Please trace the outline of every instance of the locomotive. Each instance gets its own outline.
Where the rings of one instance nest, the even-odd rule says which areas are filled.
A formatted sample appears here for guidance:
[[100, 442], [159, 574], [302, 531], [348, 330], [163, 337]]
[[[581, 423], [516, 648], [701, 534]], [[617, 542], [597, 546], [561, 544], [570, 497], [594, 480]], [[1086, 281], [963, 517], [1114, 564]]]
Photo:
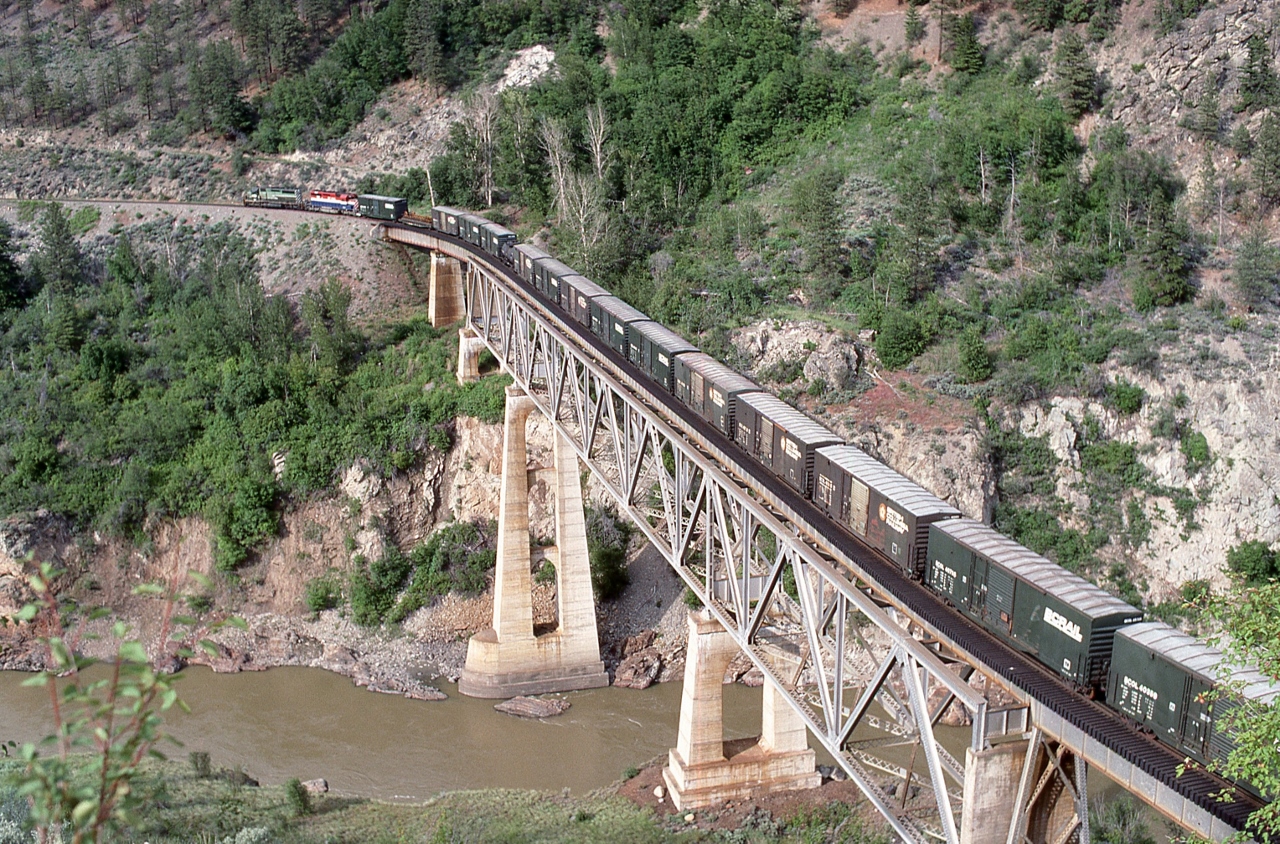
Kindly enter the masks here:
[[[1079, 692], [1098, 698], [1140, 728], [1202, 763], [1221, 763], [1235, 744], [1221, 717], [1244, 699], [1264, 703], [1280, 702], [1280, 685], [1254, 671], [1244, 673], [1244, 690], [1214, 697], [1226, 675], [1222, 653], [1160, 622], [1145, 622], [1142, 611], [959, 511], [784, 402], [538, 247], [518, 242], [516, 233], [479, 215], [446, 206], [434, 206], [429, 217], [408, 213], [405, 199], [359, 195], [353, 213], [390, 222], [430, 228], [469, 244], [507, 267], [546, 302], [599, 339], [606, 347], [810, 502], [842, 530], [854, 535], [908, 576], [923, 583], [954, 608], [1014, 648], [1031, 656]], [[322, 209], [313, 190], [306, 198], [296, 190], [291, 207]], [[251, 205], [277, 201], [281, 189], [264, 189]], [[1238, 784], [1257, 794], [1246, 781]]]
[[260, 187], [251, 189], [242, 195], [242, 204], [246, 206], [288, 209], [367, 217], [387, 221], [397, 221], [406, 215], [408, 203], [406, 199], [369, 194], [354, 194], [340, 191], [316, 190], [305, 191], [295, 187]]

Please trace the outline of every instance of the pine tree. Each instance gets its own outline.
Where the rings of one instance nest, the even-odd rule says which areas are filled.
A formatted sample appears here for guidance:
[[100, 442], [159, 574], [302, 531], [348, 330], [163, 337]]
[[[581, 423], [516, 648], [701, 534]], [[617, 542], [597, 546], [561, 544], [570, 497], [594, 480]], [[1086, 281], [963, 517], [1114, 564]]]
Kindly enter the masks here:
[[439, 35], [441, 11], [437, 0], [411, 0], [407, 6], [404, 34], [404, 47], [411, 71], [418, 78], [434, 86], [443, 87], [447, 81], [445, 58]]
[[143, 56], [139, 54], [135, 68], [134, 82], [136, 89], [146, 111], [147, 121], [152, 120], [155, 101], [155, 79]]
[[966, 382], [973, 383], [984, 381], [993, 374], [994, 368], [989, 350], [978, 327], [974, 325], [966, 329], [961, 336], [959, 348], [959, 374]]
[[1030, 27], [1046, 31], [1052, 31], [1062, 19], [1064, 10], [1062, 0], [1015, 0], [1015, 7], [1023, 16], [1025, 21]]
[[7, 222], [0, 220], [0, 311], [21, 305], [25, 298], [26, 290], [24, 280], [20, 269], [14, 259], [13, 233], [11, 228]]
[[983, 51], [976, 34], [976, 25], [972, 14], [967, 14], [953, 19], [951, 27], [952, 48], [949, 57], [949, 61], [954, 71], [973, 74], [980, 72], [984, 63]]
[[41, 227], [41, 246], [32, 259], [43, 283], [48, 284], [57, 293], [64, 294], [72, 292], [81, 282], [83, 259], [69, 220], [61, 204], [51, 203], [44, 214]]
[[1138, 311], [1147, 311], [1157, 306], [1170, 306], [1187, 300], [1194, 292], [1188, 279], [1189, 263], [1183, 249], [1183, 241], [1163, 191], [1157, 188], [1152, 197], [1148, 211], [1147, 234], [1140, 258], [1141, 267], [1133, 290], [1133, 302]]
[[1269, 111], [1262, 119], [1252, 157], [1252, 173], [1261, 204], [1266, 207], [1274, 206], [1280, 199], [1280, 119]]
[[1068, 114], [1077, 119], [1093, 107], [1097, 94], [1097, 73], [1088, 56], [1083, 41], [1074, 32], [1068, 31], [1063, 36], [1054, 55], [1054, 69], [1058, 79], [1058, 93]]
[[1254, 224], [1247, 231], [1237, 251], [1232, 269], [1232, 279], [1241, 298], [1250, 306], [1275, 300], [1280, 283], [1280, 250], [1268, 243], [1266, 230], [1261, 224]]
[[1205, 74], [1202, 92], [1197, 104], [1194, 120], [1194, 130], [1199, 137], [1204, 140], [1217, 140], [1220, 132], [1221, 120], [1217, 88], [1212, 74]]
[[914, 5], [909, 7], [905, 20], [905, 37], [908, 45], [913, 46], [920, 42], [924, 37], [926, 33], [926, 27], [923, 19]]
[[1260, 33], [1255, 32], [1246, 41], [1247, 57], [1240, 83], [1240, 103], [1243, 110], [1252, 111], [1275, 104], [1280, 88], [1280, 83], [1273, 67], [1271, 53], [1265, 37]]

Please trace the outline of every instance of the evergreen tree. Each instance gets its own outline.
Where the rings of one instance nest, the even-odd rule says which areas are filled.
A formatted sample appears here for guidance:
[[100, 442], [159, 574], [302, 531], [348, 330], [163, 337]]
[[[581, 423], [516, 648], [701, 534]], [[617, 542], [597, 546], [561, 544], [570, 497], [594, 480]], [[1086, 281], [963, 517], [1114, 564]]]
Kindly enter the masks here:
[[1170, 306], [1187, 300], [1194, 291], [1188, 279], [1189, 263], [1183, 249], [1183, 241], [1163, 191], [1157, 189], [1152, 197], [1148, 211], [1147, 234], [1140, 258], [1141, 267], [1133, 291], [1134, 306], [1140, 311], [1147, 311], [1157, 306]]
[[1097, 94], [1097, 73], [1089, 58], [1083, 41], [1073, 32], [1067, 31], [1061, 39], [1054, 56], [1054, 69], [1058, 79], [1058, 93], [1068, 114], [1077, 119], [1092, 108], [1095, 103]]
[[1280, 119], [1269, 111], [1262, 119], [1252, 159], [1252, 173], [1261, 204], [1266, 207], [1274, 206], [1280, 199]]
[[411, 72], [418, 78], [434, 86], [443, 87], [447, 81], [447, 77], [444, 50], [440, 40], [441, 11], [438, 0], [410, 0], [407, 6], [404, 33], [404, 48]]
[[800, 244], [805, 253], [804, 271], [808, 274], [808, 295], [811, 302], [820, 305], [828, 303], [838, 294], [843, 283], [846, 266], [841, 249], [839, 189], [843, 183], [843, 176], [832, 167], [826, 166], [807, 174], [792, 185], [791, 204], [795, 219], [802, 231]]
[[1028, 25], [1033, 28], [1051, 32], [1063, 18], [1064, 6], [1062, 0], [1015, 0], [1015, 7], [1023, 16]]
[[147, 120], [152, 120], [155, 101], [155, 78], [150, 68], [139, 54], [134, 76], [135, 88], [145, 108]]
[[1202, 92], [1197, 104], [1194, 119], [1194, 130], [1199, 137], [1204, 140], [1217, 140], [1220, 132], [1221, 122], [1218, 93], [1212, 74], [1205, 74]]
[[973, 383], [984, 381], [993, 374], [994, 368], [990, 353], [980, 330], [977, 325], [972, 325], [963, 332], [960, 339], [958, 369], [960, 375], [966, 382]]
[[1252, 111], [1275, 104], [1280, 90], [1280, 82], [1272, 65], [1271, 53], [1265, 37], [1260, 33], [1255, 32], [1246, 41], [1247, 57], [1240, 83], [1240, 105], [1244, 110]]
[[20, 269], [14, 259], [13, 231], [6, 221], [0, 220], [0, 311], [21, 305], [26, 297], [26, 286]]
[[916, 6], [912, 5], [908, 9], [905, 20], [905, 37], [908, 45], [913, 46], [920, 42], [924, 37], [926, 33], [926, 28], [925, 23]]
[[955, 71], [973, 74], [980, 72], [984, 63], [984, 57], [982, 47], [977, 38], [975, 21], [971, 13], [953, 19], [951, 26], [951, 38], [952, 48], [949, 55], [949, 62]]
[[1268, 242], [1266, 228], [1256, 223], [1246, 231], [1237, 251], [1232, 269], [1232, 279], [1241, 298], [1249, 305], [1255, 305], [1275, 300], [1280, 281], [1280, 251]]
[[33, 257], [34, 264], [42, 282], [50, 286], [55, 293], [64, 294], [72, 293], [82, 280], [83, 258], [68, 218], [61, 203], [50, 203], [43, 217], [41, 227], [41, 245]]
[[47, 111], [50, 94], [50, 88], [48, 80], [44, 72], [43, 68], [37, 67], [27, 79], [26, 88], [26, 95], [32, 116], [37, 119]]

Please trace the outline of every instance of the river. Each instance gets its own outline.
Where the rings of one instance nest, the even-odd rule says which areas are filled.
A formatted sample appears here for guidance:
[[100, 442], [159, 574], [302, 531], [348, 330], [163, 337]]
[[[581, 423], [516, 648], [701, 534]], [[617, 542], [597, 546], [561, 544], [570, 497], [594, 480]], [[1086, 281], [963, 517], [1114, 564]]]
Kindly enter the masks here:
[[[676, 742], [682, 684], [660, 684], [641, 691], [613, 687], [570, 693], [571, 708], [561, 716], [537, 721], [496, 713], [493, 702], [464, 697], [449, 683], [439, 685], [450, 696], [446, 701], [426, 702], [366, 691], [340, 675], [313, 668], [281, 668], [221, 676], [203, 667], [183, 670], [178, 689], [192, 711], [171, 710], [165, 717], [166, 730], [184, 745], [161, 748], [172, 758], [183, 758], [191, 751], [209, 752], [213, 766], [242, 769], [266, 784], [277, 784], [291, 777], [326, 779], [334, 793], [403, 801], [421, 801], [445, 790], [503, 787], [582, 793], [617, 781], [625, 769], [665, 755]], [[30, 674], [0, 671], [0, 741], [35, 742], [51, 730], [48, 690], [21, 686]], [[725, 738], [755, 736], [760, 732], [761, 690], [735, 684], [724, 687]], [[1090, 775], [1090, 793], [1096, 799], [1111, 799], [1120, 789], [1103, 775]], [[942, 728], [944, 741], [962, 756], [968, 729]], [[1147, 820], [1160, 841], [1168, 841], [1163, 822], [1150, 813]], [[831, 759], [819, 749], [819, 762]]]
[[[643, 691], [611, 687], [568, 694], [572, 707], [563, 715], [542, 720], [523, 719], [496, 712], [491, 701], [466, 698], [448, 683], [439, 685], [450, 699], [426, 703], [357, 688], [349, 679], [318, 669], [291, 667], [221, 676], [198, 666], [183, 670], [179, 690], [192, 712], [171, 711], [165, 715], [166, 729], [184, 745], [161, 749], [172, 758], [184, 758], [189, 751], [208, 751], [215, 766], [242, 769], [267, 784], [291, 778], [325, 778], [334, 792], [398, 800], [423, 800], [443, 790], [504, 787], [583, 792], [614, 782], [628, 766], [638, 766], [665, 753], [676, 743], [681, 689], [680, 683], [659, 684]], [[20, 686], [27, 674], [0, 671], [0, 741], [35, 741], [50, 731], [48, 691]], [[734, 685], [725, 687], [726, 738], [738, 738], [760, 733], [761, 690]]]

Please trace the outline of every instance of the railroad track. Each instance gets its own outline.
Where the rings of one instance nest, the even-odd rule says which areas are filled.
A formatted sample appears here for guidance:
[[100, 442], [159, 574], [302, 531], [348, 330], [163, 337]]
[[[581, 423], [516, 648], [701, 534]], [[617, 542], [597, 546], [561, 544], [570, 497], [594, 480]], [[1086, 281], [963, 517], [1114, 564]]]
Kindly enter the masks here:
[[[856, 563], [863, 578], [875, 589], [893, 596], [908, 611], [981, 664], [1141, 770], [1239, 831], [1245, 831], [1249, 815], [1263, 805], [1257, 798], [1196, 766], [1179, 773], [1187, 760], [1183, 755], [1138, 730], [1119, 714], [1076, 692], [1030, 656], [1019, 652], [955, 610], [923, 584], [906, 576], [899, 568], [853, 535], [837, 530], [823, 530], [826, 540]], [[813, 526], [829, 524], [818, 507], [774, 475], [760, 469], [736, 443], [730, 441], [668, 393], [647, 389], [644, 400], [660, 408], [736, 461], [735, 473], [757, 485]], [[630, 369], [622, 357], [583, 326], [564, 316], [558, 320], [580, 345], [589, 347], [623, 373]], [[499, 267], [508, 283], [540, 302], [543, 297], [510, 269]], [[494, 265], [492, 260], [459, 238], [435, 231], [435, 236]], [[1233, 799], [1227, 803], [1220, 795], [1233, 792]]]

